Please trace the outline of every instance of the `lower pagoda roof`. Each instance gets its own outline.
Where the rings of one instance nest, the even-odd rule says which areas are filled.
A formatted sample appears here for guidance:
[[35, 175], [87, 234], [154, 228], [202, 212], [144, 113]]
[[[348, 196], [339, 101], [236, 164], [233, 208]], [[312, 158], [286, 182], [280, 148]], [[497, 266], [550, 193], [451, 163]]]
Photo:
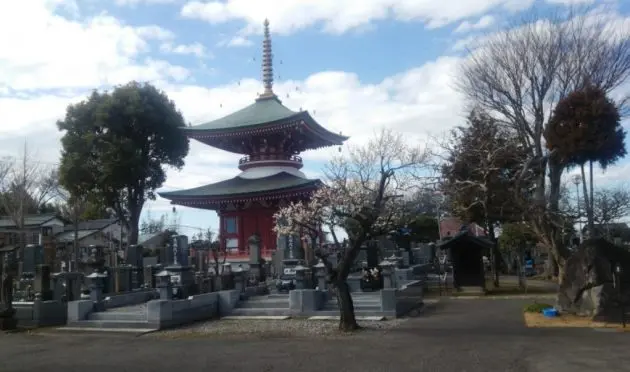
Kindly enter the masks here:
[[227, 180], [190, 189], [166, 192], [161, 192], [157, 194], [175, 204], [199, 208], [214, 209], [219, 205], [225, 203], [241, 202], [278, 199], [306, 194], [321, 186], [322, 182], [318, 179], [307, 179], [285, 172], [281, 172], [276, 174], [260, 178], [246, 178], [238, 176]]

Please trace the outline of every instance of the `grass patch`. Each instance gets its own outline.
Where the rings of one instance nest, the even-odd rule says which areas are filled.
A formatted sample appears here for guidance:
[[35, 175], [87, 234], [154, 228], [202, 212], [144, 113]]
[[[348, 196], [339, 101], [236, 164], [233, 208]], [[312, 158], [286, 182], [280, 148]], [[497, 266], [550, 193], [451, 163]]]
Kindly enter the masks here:
[[623, 328], [622, 324], [605, 322], [593, 321], [593, 319], [588, 317], [581, 317], [576, 315], [566, 314], [550, 318], [545, 316], [540, 313], [528, 312], [523, 313], [526, 326], [530, 328], [600, 328], [613, 329], [624, 332], [630, 332], [630, 328]]
[[523, 308], [524, 313], [536, 313], [540, 314], [543, 310], [548, 308], [552, 308], [553, 306], [548, 304], [542, 303], [535, 303], [527, 305]]

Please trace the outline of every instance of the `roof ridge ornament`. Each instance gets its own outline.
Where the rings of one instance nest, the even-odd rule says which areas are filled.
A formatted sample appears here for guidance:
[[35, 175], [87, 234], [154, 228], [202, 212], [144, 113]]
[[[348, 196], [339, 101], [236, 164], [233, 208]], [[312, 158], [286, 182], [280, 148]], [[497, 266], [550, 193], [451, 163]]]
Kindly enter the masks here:
[[277, 99], [276, 95], [273, 91], [273, 59], [271, 39], [270, 31], [269, 26], [269, 20], [266, 18], [263, 24], [264, 26], [263, 50], [262, 59], [262, 80], [264, 88], [264, 92], [260, 95], [258, 99], [266, 99], [273, 98]]

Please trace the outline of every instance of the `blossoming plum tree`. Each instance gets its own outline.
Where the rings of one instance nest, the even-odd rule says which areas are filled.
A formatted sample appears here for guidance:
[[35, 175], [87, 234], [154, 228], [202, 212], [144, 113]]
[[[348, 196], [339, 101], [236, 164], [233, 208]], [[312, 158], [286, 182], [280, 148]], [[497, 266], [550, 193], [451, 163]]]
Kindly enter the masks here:
[[339, 329], [343, 331], [351, 331], [359, 328], [355, 317], [353, 303], [346, 280], [361, 247], [366, 241], [375, 237], [385, 235], [394, 227], [401, 223], [404, 199], [421, 185], [420, 171], [427, 165], [427, 151], [422, 147], [409, 144], [402, 135], [389, 130], [384, 129], [379, 132], [364, 146], [350, 147], [346, 156], [339, 156], [331, 160], [325, 169], [326, 184], [312, 195], [309, 201], [292, 203], [278, 211], [275, 216], [276, 223], [275, 230], [278, 234], [315, 236], [319, 234], [322, 228], [327, 228], [331, 235], [337, 250], [342, 248], [334, 230], [344, 230], [348, 237], [348, 243], [341, 258], [334, 267], [327, 259], [328, 253], [318, 249], [315, 253], [326, 265], [329, 281], [335, 289], [340, 309], [340, 320]]

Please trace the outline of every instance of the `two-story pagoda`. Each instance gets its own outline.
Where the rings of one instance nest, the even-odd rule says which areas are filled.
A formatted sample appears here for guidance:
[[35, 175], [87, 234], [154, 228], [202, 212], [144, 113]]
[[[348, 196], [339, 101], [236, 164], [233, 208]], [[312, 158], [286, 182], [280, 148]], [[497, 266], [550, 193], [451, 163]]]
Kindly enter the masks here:
[[292, 201], [307, 199], [321, 184], [320, 180], [307, 178], [301, 170], [303, 163], [299, 154], [304, 151], [342, 144], [349, 138], [330, 132], [316, 122], [307, 111], [295, 112], [284, 106], [273, 91], [273, 76], [272, 55], [269, 22], [265, 19], [262, 69], [264, 92], [250, 105], [225, 117], [203, 124], [183, 129], [188, 137], [219, 149], [244, 155], [239, 161], [238, 167], [242, 172], [235, 177], [224, 181], [186, 190], [158, 193], [173, 204], [217, 211], [220, 219], [221, 246], [228, 252], [230, 260], [248, 255], [248, 238], [257, 232], [261, 239], [261, 252], [263, 257], [269, 258], [276, 247], [276, 236], [273, 230], [274, 221], [273, 216], [278, 208]]

